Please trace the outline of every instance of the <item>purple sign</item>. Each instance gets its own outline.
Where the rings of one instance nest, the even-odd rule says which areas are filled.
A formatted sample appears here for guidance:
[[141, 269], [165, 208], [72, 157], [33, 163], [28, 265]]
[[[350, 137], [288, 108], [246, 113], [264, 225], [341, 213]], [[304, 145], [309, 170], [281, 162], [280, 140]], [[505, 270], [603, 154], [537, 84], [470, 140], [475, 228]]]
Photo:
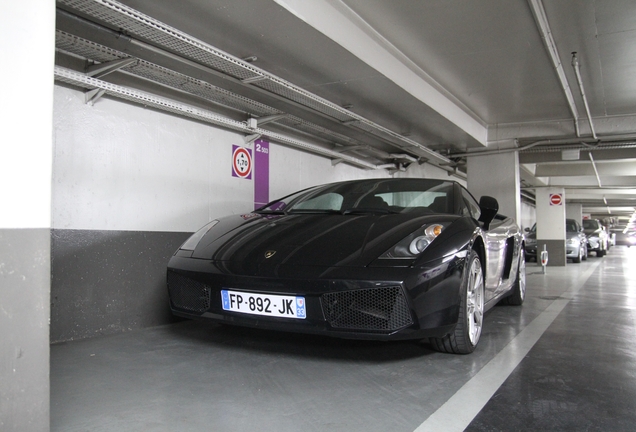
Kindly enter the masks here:
[[254, 170], [255, 174], [254, 183], [254, 209], [261, 207], [269, 202], [269, 142], [261, 139], [254, 141]]

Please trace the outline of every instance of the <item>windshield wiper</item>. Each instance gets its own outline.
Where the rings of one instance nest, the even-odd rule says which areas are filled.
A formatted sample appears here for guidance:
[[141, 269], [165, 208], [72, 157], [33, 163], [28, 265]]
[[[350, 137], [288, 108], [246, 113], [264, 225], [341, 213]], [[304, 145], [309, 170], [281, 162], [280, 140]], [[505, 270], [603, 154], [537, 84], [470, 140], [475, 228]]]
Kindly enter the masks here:
[[381, 208], [350, 208], [343, 212], [344, 215], [351, 215], [351, 214], [355, 215], [366, 214], [396, 214], [400, 212], [389, 209]]
[[280, 210], [254, 210], [253, 213], [269, 215], [285, 215], [288, 213], [287, 212]]
[[331, 209], [292, 209], [286, 214], [343, 214], [340, 211]]

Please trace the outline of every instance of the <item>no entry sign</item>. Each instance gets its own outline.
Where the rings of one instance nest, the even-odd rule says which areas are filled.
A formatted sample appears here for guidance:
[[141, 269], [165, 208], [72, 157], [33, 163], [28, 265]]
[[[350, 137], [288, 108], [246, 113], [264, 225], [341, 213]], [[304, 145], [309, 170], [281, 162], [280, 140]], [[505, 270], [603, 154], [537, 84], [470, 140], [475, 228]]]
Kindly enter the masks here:
[[562, 205], [563, 199], [562, 194], [550, 194], [550, 205], [557, 206], [558, 206]]
[[232, 168], [232, 175], [236, 177], [243, 178], [251, 179], [252, 167], [252, 159], [251, 150], [246, 148], [234, 145], [233, 147]]

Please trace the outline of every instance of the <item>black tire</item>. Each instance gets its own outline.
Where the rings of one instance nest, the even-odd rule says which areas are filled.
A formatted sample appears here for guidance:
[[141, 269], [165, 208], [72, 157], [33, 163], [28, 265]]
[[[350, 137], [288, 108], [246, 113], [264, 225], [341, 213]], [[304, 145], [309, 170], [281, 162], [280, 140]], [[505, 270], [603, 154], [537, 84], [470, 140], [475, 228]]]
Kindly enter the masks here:
[[460, 307], [458, 321], [453, 332], [441, 338], [430, 338], [429, 341], [433, 348], [440, 352], [459, 354], [468, 354], [474, 351], [479, 341], [483, 324], [484, 298], [484, 278], [480, 259], [475, 251], [471, 250], [467, 257], [460, 289]]
[[525, 260], [523, 254], [520, 255], [518, 265], [516, 279], [511, 290], [511, 294], [507, 297], [502, 300], [502, 304], [517, 306], [522, 305], [525, 299], [526, 289], [526, 271]]
[[601, 250], [597, 250], [596, 252], [596, 256], [599, 257], [603, 257], [605, 255], [605, 251]]

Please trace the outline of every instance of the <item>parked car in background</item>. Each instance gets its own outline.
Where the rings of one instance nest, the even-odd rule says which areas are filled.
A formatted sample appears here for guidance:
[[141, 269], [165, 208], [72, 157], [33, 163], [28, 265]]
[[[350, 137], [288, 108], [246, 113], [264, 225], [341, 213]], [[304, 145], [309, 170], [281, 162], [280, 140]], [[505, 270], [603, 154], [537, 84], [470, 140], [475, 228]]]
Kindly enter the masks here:
[[615, 245], [620, 246], [627, 246], [628, 248], [636, 245], [636, 234], [632, 233], [625, 233], [621, 230], [622, 231], [615, 231], [616, 238], [616, 242]]
[[586, 260], [588, 256], [587, 241], [587, 237], [584, 232], [583, 227], [574, 219], [566, 219], [566, 257], [575, 263], [579, 263], [583, 260]]
[[584, 231], [587, 237], [588, 246], [587, 247], [588, 253], [591, 251], [595, 252], [597, 257], [601, 257], [605, 255], [609, 249], [609, 236], [604, 226], [596, 219], [587, 219], [583, 221], [583, 225]]
[[[575, 263], [579, 263], [583, 260], [586, 260], [588, 256], [587, 247], [587, 238], [580, 224], [574, 219], [566, 219], [566, 258], [571, 259]], [[536, 223], [531, 229], [526, 229], [525, 240], [525, 248], [526, 258], [528, 261], [532, 260], [537, 261]]]
[[525, 240], [525, 253], [526, 261], [537, 261], [537, 250], [536, 227], [536, 223], [530, 228], [526, 228], [524, 236]]

